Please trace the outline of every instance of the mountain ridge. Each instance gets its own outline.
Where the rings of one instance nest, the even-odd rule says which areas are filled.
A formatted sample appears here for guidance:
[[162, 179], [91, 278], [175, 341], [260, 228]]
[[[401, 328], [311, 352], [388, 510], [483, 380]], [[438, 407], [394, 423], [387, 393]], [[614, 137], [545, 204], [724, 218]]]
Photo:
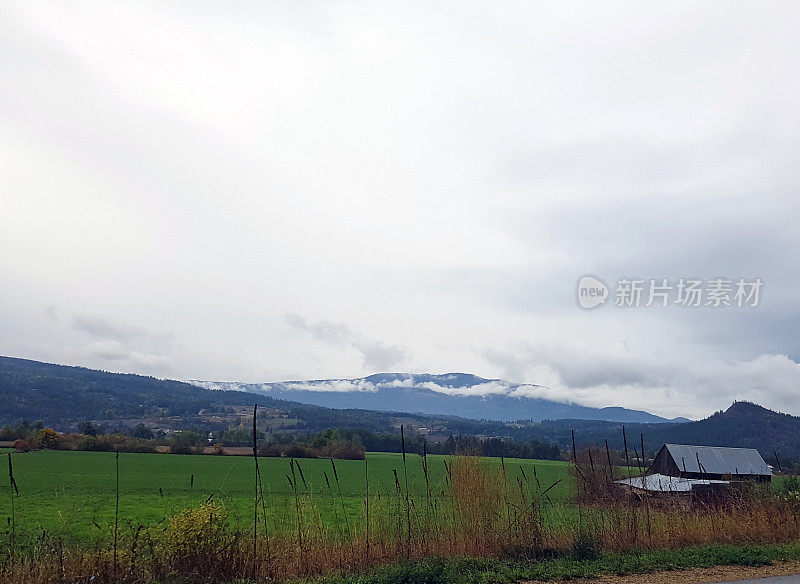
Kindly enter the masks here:
[[439, 374], [394, 372], [390, 373], [378, 373], [358, 378], [343, 378], [254, 383], [221, 381], [187, 380], [187, 382], [208, 389], [236, 390], [325, 407], [449, 415], [473, 419], [488, 419], [501, 421], [563, 419], [605, 420], [619, 422], [658, 423], [676, 423], [688, 421], [685, 417], [669, 419], [644, 411], [615, 406], [597, 408], [570, 402], [562, 402], [535, 395], [544, 386], [533, 384], [519, 384], [500, 379], [484, 378], [470, 373], [456, 372]]
[[409, 414], [402, 408], [392, 412], [357, 409], [335, 409], [289, 401], [252, 393], [211, 390], [181, 382], [131, 374], [112, 373], [80, 367], [51, 364], [0, 356], [0, 425], [39, 420], [61, 431], [74, 431], [79, 420], [90, 420], [106, 424], [109, 430], [130, 428], [142, 421], [154, 429], [163, 428], [174, 430], [196, 427], [204, 431], [222, 431], [250, 423], [254, 403], [259, 405], [259, 415], [272, 420], [272, 430], [305, 434], [330, 428], [357, 429], [377, 450], [384, 434], [399, 433], [400, 424], [405, 424], [407, 435], [424, 434], [432, 441], [445, 439], [450, 435], [530, 441], [557, 445], [566, 452], [571, 448], [573, 432], [579, 446], [607, 444], [618, 451], [624, 447], [623, 427], [627, 428], [628, 436], [644, 441], [647, 452], [652, 454], [664, 443], [757, 448], [765, 458], [784, 465], [790, 462], [800, 469], [800, 417], [774, 411], [750, 402], [738, 402], [701, 420], [684, 423], [620, 422], [601, 420], [570, 419], [506, 422], [431, 414]]

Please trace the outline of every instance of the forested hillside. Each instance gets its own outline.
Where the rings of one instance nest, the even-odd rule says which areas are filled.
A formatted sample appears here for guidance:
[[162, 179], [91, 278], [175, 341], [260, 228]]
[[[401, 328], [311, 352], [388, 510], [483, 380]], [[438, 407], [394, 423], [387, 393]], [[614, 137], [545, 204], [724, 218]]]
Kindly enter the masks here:
[[[0, 356], [0, 424], [16, 424], [24, 420], [39, 421], [63, 431], [73, 429], [80, 420], [104, 421], [109, 428], [132, 426], [142, 420], [174, 429], [193, 427], [203, 431], [221, 431], [246, 422], [251, 414], [250, 408], [257, 403], [263, 411], [264, 423], [274, 430], [287, 430], [296, 434], [314, 433], [329, 428], [357, 430], [368, 448], [394, 450], [400, 423], [417, 441], [423, 434], [429, 443], [442, 442], [453, 436], [467, 445], [466, 436], [487, 440], [509, 440], [547, 449], [554, 444], [566, 451], [571, 450], [573, 430], [578, 446], [593, 444], [603, 446], [606, 440], [613, 449], [623, 449], [623, 423], [598, 420], [522, 420], [511, 422], [466, 419], [453, 416], [414, 414], [354, 409], [336, 409], [281, 400], [262, 395], [238, 391], [211, 390], [180, 382], [130, 374], [119, 374]], [[681, 423], [624, 423], [631, 449], [644, 439], [646, 449], [650, 454], [666, 442], [756, 448], [773, 464], [775, 451], [782, 460], [800, 460], [800, 418], [772, 411], [751, 403], [740, 402], [701, 421]]]
[[26, 420], [42, 420], [48, 425], [65, 430], [80, 420], [112, 420], [178, 417], [194, 423], [201, 412], [206, 416], [229, 413], [257, 404], [261, 407], [280, 410], [288, 418], [312, 422], [308, 429], [349, 426], [385, 430], [390, 427], [388, 414], [358, 410], [337, 410], [279, 400], [265, 396], [236, 391], [220, 391], [203, 389], [182, 382], [137, 375], [112, 373], [79, 367], [65, 366], [0, 356], [0, 424], [11, 424]]
[[[677, 424], [625, 424], [629, 447], [638, 447], [643, 437], [646, 450], [651, 453], [665, 443], [674, 443], [751, 448], [757, 449], [770, 464], [776, 464], [775, 452], [782, 461], [800, 461], [800, 417], [775, 412], [753, 403], [741, 401], [733, 404], [726, 410], [717, 412], [707, 418], [693, 422]], [[575, 429], [578, 445], [593, 444], [602, 445], [608, 440], [610, 448], [623, 449], [623, 424], [608, 422], [587, 422], [575, 420], [562, 420], [542, 423], [541, 432], [565, 447], [570, 440], [571, 430]]]

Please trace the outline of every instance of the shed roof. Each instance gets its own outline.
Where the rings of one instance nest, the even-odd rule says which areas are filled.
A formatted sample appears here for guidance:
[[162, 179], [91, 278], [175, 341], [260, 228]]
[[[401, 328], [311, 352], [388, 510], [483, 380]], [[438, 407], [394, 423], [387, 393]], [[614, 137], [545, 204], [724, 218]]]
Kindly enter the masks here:
[[755, 449], [671, 444], [665, 444], [665, 447], [681, 471], [694, 473], [715, 474], [750, 475], [772, 475], [771, 468]]
[[729, 481], [717, 480], [695, 479], [690, 479], [670, 476], [659, 474], [651, 474], [615, 481], [619, 484], [643, 490], [659, 492], [690, 492], [695, 485], [729, 484]]

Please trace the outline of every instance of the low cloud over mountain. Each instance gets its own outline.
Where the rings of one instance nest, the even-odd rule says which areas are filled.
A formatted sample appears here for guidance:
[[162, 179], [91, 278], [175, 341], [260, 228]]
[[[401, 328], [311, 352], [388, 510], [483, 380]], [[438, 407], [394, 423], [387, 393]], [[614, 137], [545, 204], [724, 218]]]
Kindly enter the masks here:
[[594, 408], [564, 401], [546, 399], [546, 387], [530, 384], [517, 384], [499, 379], [488, 379], [465, 373], [431, 374], [382, 373], [358, 379], [339, 379], [261, 383], [218, 382], [193, 380], [189, 382], [208, 389], [246, 391], [289, 400], [329, 407], [414, 412], [455, 415], [470, 418], [503, 420], [584, 419], [641, 422], [663, 422], [669, 420], [645, 412], [616, 407]]

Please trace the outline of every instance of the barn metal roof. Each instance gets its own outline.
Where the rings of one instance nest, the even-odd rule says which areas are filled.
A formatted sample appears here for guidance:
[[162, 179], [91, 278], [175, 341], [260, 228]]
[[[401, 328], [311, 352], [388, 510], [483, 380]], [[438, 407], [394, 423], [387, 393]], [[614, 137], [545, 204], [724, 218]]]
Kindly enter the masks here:
[[652, 474], [619, 480], [615, 483], [635, 488], [655, 492], [690, 492], [695, 485], [729, 484], [730, 481], [697, 479], [690, 479], [675, 477], [659, 474]]
[[664, 444], [667, 450], [681, 471], [696, 473], [746, 475], [772, 475], [771, 470], [756, 449], [670, 444]]

